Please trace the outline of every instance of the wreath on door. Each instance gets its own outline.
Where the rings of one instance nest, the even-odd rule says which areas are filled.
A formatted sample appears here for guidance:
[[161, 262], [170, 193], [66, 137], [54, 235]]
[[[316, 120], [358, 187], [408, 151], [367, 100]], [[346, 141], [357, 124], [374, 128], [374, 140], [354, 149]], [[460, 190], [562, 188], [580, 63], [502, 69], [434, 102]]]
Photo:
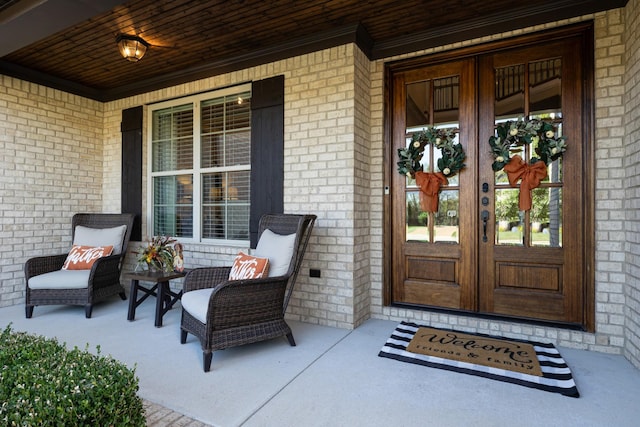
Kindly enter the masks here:
[[[493, 170], [497, 172], [503, 169], [507, 174], [510, 186], [516, 188], [520, 180], [519, 209], [523, 211], [531, 210], [532, 201], [531, 191], [539, 186], [541, 181], [547, 176], [547, 165], [561, 157], [567, 149], [566, 140], [564, 136], [557, 137], [557, 128], [553, 123], [543, 120], [534, 119], [528, 120], [507, 121], [496, 126], [496, 135], [489, 137], [489, 143], [494, 159], [492, 166]], [[512, 147], [528, 145], [534, 143], [536, 156], [533, 156], [528, 164], [517, 153], [511, 157]]]
[[[438, 196], [442, 185], [448, 185], [448, 178], [454, 176], [465, 166], [464, 161], [466, 156], [461, 144], [455, 142], [455, 131], [450, 128], [438, 128], [430, 126], [421, 131], [414, 133], [411, 142], [408, 147], [398, 149], [398, 154], [400, 159], [397, 163], [399, 174], [415, 179], [417, 185], [420, 189], [420, 201], [421, 209], [425, 212], [438, 212]], [[429, 143], [441, 151], [441, 156], [437, 162], [438, 172], [424, 172], [421, 162], [425, 148]]]

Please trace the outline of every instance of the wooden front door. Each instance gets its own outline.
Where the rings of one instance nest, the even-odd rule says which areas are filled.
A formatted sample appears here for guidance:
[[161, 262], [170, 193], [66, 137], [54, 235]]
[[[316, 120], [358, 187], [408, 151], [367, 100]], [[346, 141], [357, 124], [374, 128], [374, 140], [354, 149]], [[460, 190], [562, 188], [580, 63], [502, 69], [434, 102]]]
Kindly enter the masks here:
[[[582, 58], [585, 36], [581, 33], [505, 48], [439, 61], [412, 61], [391, 66], [389, 72], [392, 154], [394, 161], [391, 166], [390, 241], [391, 269], [390, 304], [442, 308], [588, 327], [588, 257], [591, 241], [588, 235], [589, 211], [588, 181], [585, 177], [585, 154], [588, 150], [588, 132], [584, 132], [586, 89]], [[525, 119], [537, 119], [553, 125], [569, 146], [562, 157], [548, 164], [546, 177], [532, 193], [532, 209], [521, 210], [518, 203], [520, 188], [511, 186], [505, 172], [491, 169], [495, 159], [488, 142], [500, 124]], [[420, 191], [415, 180], [396, 172], [397, 150], [407, 147], [413, 134], [431, 126], [455, 129], [457, 141], [464, 147], [466, 167], [441, 187], [437, 212], [426, 212], [420, 202]], [[421, 163], [425, 172], [438, 172], [437, 160], [441, 154], [436, 146], [426, 145]], [[512, 147], [511, 156], [517, 154], [527, 161], [536, 156], [536, 142]]]

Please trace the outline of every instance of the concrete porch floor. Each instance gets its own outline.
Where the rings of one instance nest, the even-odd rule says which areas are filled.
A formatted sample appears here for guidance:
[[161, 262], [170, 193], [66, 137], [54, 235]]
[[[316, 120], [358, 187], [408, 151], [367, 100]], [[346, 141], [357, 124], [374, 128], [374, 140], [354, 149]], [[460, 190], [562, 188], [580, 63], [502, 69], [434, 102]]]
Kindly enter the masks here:
[[640, 372], [621, 356], [562, 348], [558, 348], [571, 368], [581, 397], [577, 399], [525, 387], [378, 357], [379, 351], [398, 322], [370, 319], [354, 331], [289, 321], [298, 346], [290, 347], [285, 338], [214, 352], [211, 372], [203, 373], [201, 346], [192, 335], [184, 346], [179, 343], [180, 304], [166, 314], [161, 328], [153, 327], [155, 300], [149, 299], [137, 308], [135, 321], [126, 321], [128, 302], [115, 299], [95, 305], [92, 319], [85, 319], [83, 307], [63, 306], [36, 306], [32, 319], [25, 319], [23, 305], [0, 308], [0, 327], [12, 323], [12, 329], [57, 338], [68, 345], [83, 348], [88, 342], [91, 352], [100, 344], [102, 354], [108, 354], [134, 368], [140, 381], [139, 395], [144, 399], [149, 426], [297, 426], [553, 426], [637, 426], [640, 418]]

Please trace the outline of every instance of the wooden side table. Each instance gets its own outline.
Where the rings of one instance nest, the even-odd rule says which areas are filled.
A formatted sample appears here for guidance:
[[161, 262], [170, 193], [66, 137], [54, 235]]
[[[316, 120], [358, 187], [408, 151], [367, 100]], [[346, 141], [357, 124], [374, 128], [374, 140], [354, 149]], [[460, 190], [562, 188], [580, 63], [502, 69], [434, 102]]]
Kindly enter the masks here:
[[[138, 272], [124, 272], [123, 278], [131, 280], [129, 306], [127, 320], [133, 321], [135, 317], [135, 311], [138, 306], [151, 295], [156, 296], [155, 327], [162, 327], [162, 318], [182, 296], [182, 291], [174, 292], [170, 289], [169, 282], [174, 279], [185, 277], [186, 272], [165, 272], [161, 271], [157, 272], [143, 271]], [[153, 284], [151, 288], [141, 286], [139, 282], [144, 282]], [[145, 294], [138, 300], [138, 290]]]

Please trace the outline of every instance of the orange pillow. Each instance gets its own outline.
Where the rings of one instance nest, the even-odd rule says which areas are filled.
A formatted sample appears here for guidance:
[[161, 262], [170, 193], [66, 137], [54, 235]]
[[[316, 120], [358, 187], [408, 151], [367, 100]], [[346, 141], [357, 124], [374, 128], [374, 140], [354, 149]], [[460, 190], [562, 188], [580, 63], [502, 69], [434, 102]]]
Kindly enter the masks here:
[[63, 269], [68, 270], [85, 270], [90, 269], [94, 263], [98, 258], [111, 255], [114, 246], [107, 246], [93, 247], [89, 246], [73, 245], [73, 246], [67, 257], [63, 266]]
[[234, 261], [229, 276], [229, 280], [253, 279], [258, 278], [267, 277], [269, 266], [269, 262], [268, 258], [260, 258], [248, 255], [242, 252], [239, 252]]

